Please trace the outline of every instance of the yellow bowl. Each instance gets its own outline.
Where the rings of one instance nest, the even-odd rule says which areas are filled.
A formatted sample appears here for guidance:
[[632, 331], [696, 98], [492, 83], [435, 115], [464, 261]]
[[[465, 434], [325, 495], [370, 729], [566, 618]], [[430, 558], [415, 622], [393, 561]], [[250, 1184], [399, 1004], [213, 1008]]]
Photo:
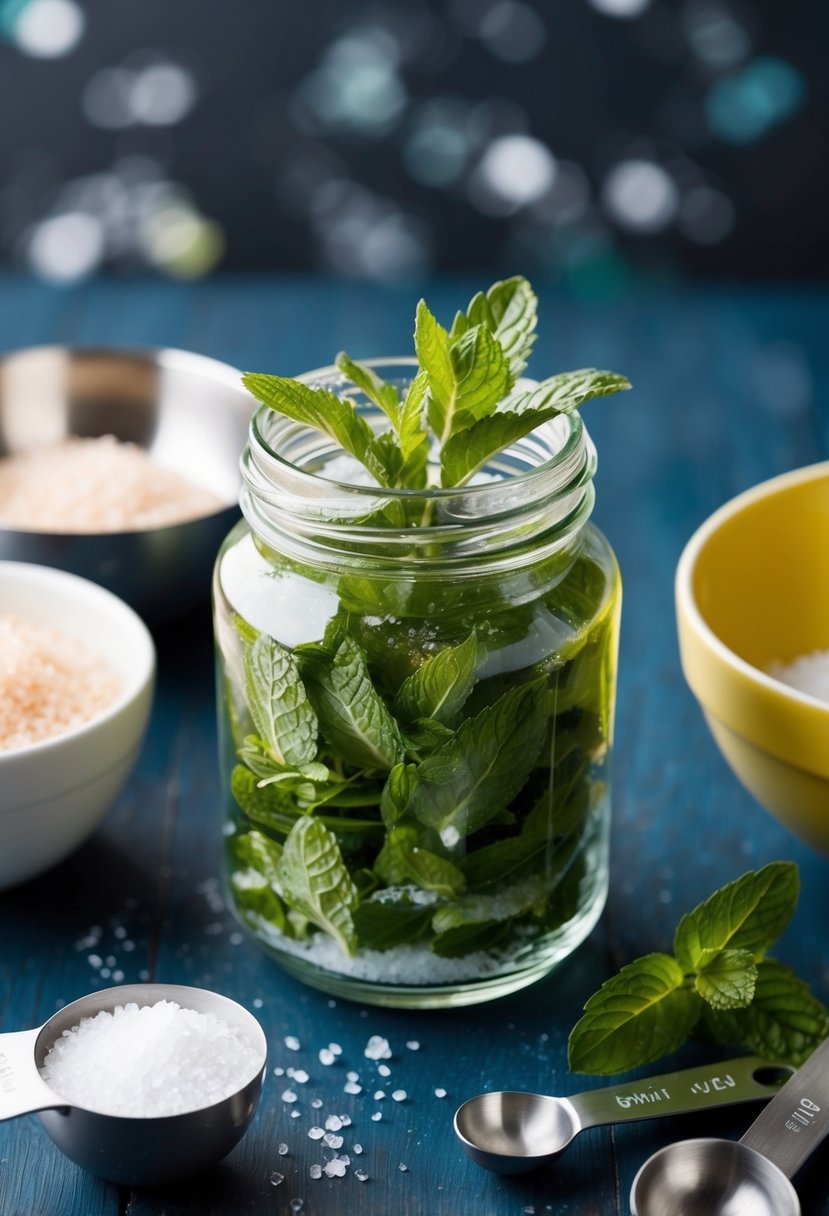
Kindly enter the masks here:
[[700, 704], [719, 748], [741, 782], [780, 822], [820, 852], [829, 854], [829, 702], [800, 692], [766, 674], [771, 664], [829, 648], [829, 461], [774, 478], [742, 494], [714, 513], [691, 538], [680, 559], [676, 579], [676, 600], [681, 659], [685, 676]]

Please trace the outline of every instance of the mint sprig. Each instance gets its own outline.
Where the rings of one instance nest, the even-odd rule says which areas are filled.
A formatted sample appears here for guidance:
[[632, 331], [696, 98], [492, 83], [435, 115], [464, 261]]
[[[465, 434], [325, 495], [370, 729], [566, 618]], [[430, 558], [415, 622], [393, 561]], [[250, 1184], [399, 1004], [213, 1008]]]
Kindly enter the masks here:
[[586, 1002], [583, 1015], [572, 1031], [567, 1045], [570, 1070], [598, 1074], [617, 1073], [648, 1064], [678, 1049], [694, 1031], [719, 1044], [747, 1049], [798, 1066], [829, 1032], [829, 1012], [796, 975], [774, 959], [763, 957], [787, 925], [796, 908], [800, 885], [795, 863], [779, 861], [749, 872], [723, 887], [681, 919], [674, 940], [674, 955], [650, 954], [627, 965]]
[[[256, 399], [285, 416], [325, 433], [366, 468], [381, 487], [421, 490], [435, 483], [447, 488], [464, 485], [498, 453], [559, 414], [571, 412], [589, 400], [632, 387], [626, 377], [615, 373], [588, 369], [558, 374], [523, 392], [515, 391], [518, 378], [523, 372], [536, 337], [537, 299], [527, 279], [517, 276], [494, 284], [486, 293], [476, 293], [465, 312], [457, 312], [450, 330], [443, 327], [422, 299], [417, 306], [414, 341], [419, 367], [404, 396], [370, 367], [341, 352], [335, 362], [341, 373], [389, 419], [387, 429], [372, 428], [352, 398], [285, 377], [246, 372], [242, 381]], [[429, 523], [428, 512], [420, 523]]]

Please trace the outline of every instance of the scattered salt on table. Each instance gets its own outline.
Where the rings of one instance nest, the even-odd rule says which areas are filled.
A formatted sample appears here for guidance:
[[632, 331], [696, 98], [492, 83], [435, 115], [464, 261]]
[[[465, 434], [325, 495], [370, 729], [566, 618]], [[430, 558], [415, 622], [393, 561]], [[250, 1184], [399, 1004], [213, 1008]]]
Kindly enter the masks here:
[[829, 702], [829, 650], [817, 651], [797, 657], [788, 664], [774, 663], [770, 665], [768, 671], [771, 676], [807, 695]]
[[174, 1115], [201, 1109], [227, 1098], [251, 1081], [261, 1063], [261, 1056], [237, 1030], [217, 1016], [184, 1008], [171, 1001], [160, 1001], [144, 1008], [132, 1003], [83, 1019], [56, 1040], [40, 1069], [46, 1082], [67, 1102], [98, 1113], [142, 1118]]

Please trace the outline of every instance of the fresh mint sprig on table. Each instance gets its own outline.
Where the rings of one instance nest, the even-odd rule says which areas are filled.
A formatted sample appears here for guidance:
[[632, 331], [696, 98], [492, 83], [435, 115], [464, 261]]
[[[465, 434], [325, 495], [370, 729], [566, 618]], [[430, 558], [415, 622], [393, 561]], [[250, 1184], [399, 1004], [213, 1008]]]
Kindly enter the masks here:
[[495, 454], [561, 413], [569, 413], [591, 399], [631, 388], [626, 376], [592, 369], [557, 374], [526, 391], [514, 392], [536, 338], [537, 299], [527, 280], [516, 276], [475, 295], [465, 312], [458, 312], [449, 331], [439, 323], [423, 299], [418, 303], [414, 339], [419, 367], [403, 397], [395, 385], [384, 382], [373, 369], [341, 352], [336, 361], [339, 370], [389, 419], [390, 426], [377, 434], [351, 400], [290, 378], [246, 372], [243, 383], [257, 400], [291, 419], [324, 432], [365, 467], [381, 487], [420, 490], [429, 485], [431, 463], [440, 473], [441, 487], [464, 486]]
[[570, 1070], [595, 1074], [620, 1073], [655, 1061], [677, 1050], [693, 1032], [722, 1046], [741, 1047], [781, 1062], [800, 1065], [829, 1033], [829, 1012], [790, 968], [765, 955], [792, 918], [800, 891], [796, 864], [780, 861], [748, 873], [723, 887], [681, 919], [674, 938], [674, 956], [654, 952], [627, 965], [586, 1002], [583, 1015], [570, 1034], [568, 1049]]

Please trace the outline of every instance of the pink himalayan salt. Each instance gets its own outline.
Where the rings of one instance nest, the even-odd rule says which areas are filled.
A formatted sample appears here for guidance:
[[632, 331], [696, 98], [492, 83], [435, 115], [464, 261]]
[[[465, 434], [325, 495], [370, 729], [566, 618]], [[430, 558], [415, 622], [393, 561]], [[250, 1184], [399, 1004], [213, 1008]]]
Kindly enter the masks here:
[[12, 614], [0, 614], [0, 752], [15, 750], [48, 739], [89, 722], [112, 704], [121, 690], [120, 682], [107, 662], [91, 652], [75, 638], [48, 627], [31, 624]]
[[0, 523], [28, 530], [67, 533], [103, 533], [150, 528], [180, 522], [213, 513], [228, 505], [213, 493], [188, 481], [178, 473], [156, 465], [146, 451], [133, 443], [121, 443], [112, 435], [98, 438], [70, 438], [58, 444], [25, 451], [0, 459]]

